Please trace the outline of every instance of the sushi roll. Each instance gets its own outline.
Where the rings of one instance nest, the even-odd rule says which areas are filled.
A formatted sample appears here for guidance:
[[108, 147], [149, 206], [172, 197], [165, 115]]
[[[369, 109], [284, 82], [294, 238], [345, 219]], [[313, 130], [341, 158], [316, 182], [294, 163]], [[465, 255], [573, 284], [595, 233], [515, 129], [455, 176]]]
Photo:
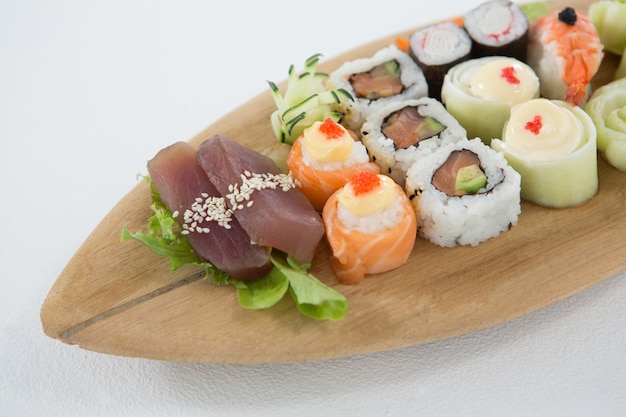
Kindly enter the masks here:
[[459, 63], [471, 58], [472, 41], [466, 31], [457, 24], [450, 22], [444, 22], [425, 27], [413, 33], [409, 38], [409, 54], [424, 72], [428, 85], [428, 96], [436, 99], [440, 99], [442, 83], [445, 75], [450, 68]]
[[598, 189], [596, 138], [596, 129], [589, 115], [581, 108], [559, 100], [549, 100], [541, 98], [522, 103], [512, 108], [510, 118], [507, 122], [501, 139], [494, 139], [491, 145], [494, 150], [502, 152], [512, 167], [521, 174], [521, 195], [523, 199], [545, 207], [562, 208], [580, 205], [595, 195]]
[[510, 166], [502, 155], [494, 151], [478, 139], [464, 140], [440, 147], [413, 165], [407, 172], [406, 191], [416, 212], [419, 235], [432, 243], [444, 247], [453, 247], [457, 245], [477, 245], [506, 231], [512, 226], [516, 225], [521, 211], [520, 186], [520, 175]]
[[326, 231], [327, 240], [331, 250], [331, 267], [342, 284], [359, 284], [367, 274], [375, 274], [390, 271], [404, 264], [412, 252], [415, 243], [417, 226], [415, 213], [403, 189], [387, 176], [367, 172], [363, 172], [351, 178], [347, 184], [332, 195], [325, 206], [322, 215]]
[[539, 97], [540, 90], [539, 79], [531, 67], [517, 59], [508, 57], [493, 56], [472, 59], [459, 64], [454, 67], [446, 74], [442, 90], [442, 100], [448, 111], [467, 131], [468, 138], [480, 137], [487, 145], [494, 138], [500, 138], [504, 124], [508, 117], [510, 109], [513, 105], [535, 98]]
[[512, 57], [522, 61], [526, 61], [529, 21], [519, 5], [508, 0], [492, 0], [483, 3], [466, 13], [463, 18], [464, 27], [472, 40], [472, 58], [495, 55]]
[[604, 85], [595, 91], [585, 106], [585, 110], [589, 115], [594, 123], [597, 131], [597, 147], [606, 161], [615, 168], [626, 172], [626, 78], [622, 78]]
[[527, 61], [537, 74], [541, 84], [541, 96], [548, 99], [563, 100], [579, 106], [584, 103], [590, 91], [590, 81], [598, 70], [604, 55], [603, 46], [594, 25], [588, 17], [570, 7], [553, 12], [533, 22], [529, 28], [529, 39]]
[[304, 130], [302, 135], [296, 139], [288, 155], [287, 164], [288, 169], [298, 183], [299, 188], [311, 203], [316, 210], [321, 211], [328, 198], [338, 189], [345, 185], [352, 176], [363, 171], [368, 171], [376, 174], [380, 172], [379, 166], [370, 161], [366, 148], [360, 141], [354, 139], [342, 125], [329, 118], [322, 122], [315, 122], [309, 127]]
[[352, 100], [343, 99], [338, 103], [333, 105], [334, 110], [343, 114], [340, 121], [347, 128], [358, 132], [365, 120], [367, 114], [375, 109], [384, 107], [394, 100], [416, 98], [427, 96], [428, 88], [423, 72], [407, 54], [399, 49], [394, 44], [380, 50], [369, 58], [362, 58], [347, 62], [330, 74], [327, 83], [327, 88], [347, 91], [352, 96]]
[[381, 172], [392, 177], [399, 185], [404, 186], [406, 171], [419, 157], [421, 151], [434, 148], [446, 143], [454, 142], [466, 136], [466, 131], [455, 118], [450, 115], [440, 101], [427, 97], [422, 98], [395, 102], [384, 108], [370, 114], [361, 131], [361, 140], [367, 148], [371, 160], [377, 163], [381, 167]]

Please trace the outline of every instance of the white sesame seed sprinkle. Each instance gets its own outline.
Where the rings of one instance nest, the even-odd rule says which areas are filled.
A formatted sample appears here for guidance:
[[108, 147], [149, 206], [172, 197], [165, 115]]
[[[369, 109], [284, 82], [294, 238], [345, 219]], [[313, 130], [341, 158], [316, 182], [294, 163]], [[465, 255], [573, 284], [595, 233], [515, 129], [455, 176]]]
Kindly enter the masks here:
[[[255, 191], [280, 188], [284, 193], [298, 186], [297, 182], [291, 174], [262, 174], [252, 173], [247, 170], [240, 176], [242, 184], [229, 184], [228, 189], [229, 193], [224, 198], [211, 196], [203, 191], [194, 201], [190, 208], [183, 213], [183, 221], [181, 234], [186, 235], [191, 232], [202, 233], [209, 233], [211, 228], [199, 226], [204, 222], [216, 221], [219, 226], [231, 230], [231, 222], [235, 211], [252, 207], [254, 202], [252, 196]], [[172, 216], [176, 218], [179, 214], [177, 210]], [[231, 207], [228, 209], [227, 200]]]

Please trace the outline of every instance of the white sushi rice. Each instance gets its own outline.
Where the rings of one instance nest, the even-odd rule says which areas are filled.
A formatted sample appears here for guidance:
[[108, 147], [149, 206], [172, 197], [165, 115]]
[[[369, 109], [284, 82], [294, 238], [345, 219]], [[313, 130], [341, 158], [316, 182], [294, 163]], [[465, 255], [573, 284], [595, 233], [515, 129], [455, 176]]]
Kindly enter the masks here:
[[[347, 128], [358, 132], [365, 120], [366, 115], [377, 108], [383, 108], [396, 100], [424, 97], [428, 95], [428, 86], [423, 72], [410, 56], [400, 50], [395, 45], [391, 45], [378, 51], [370, 58], [362, 58], [347, 62], [330, 74], [327, 83], [327, 89], [344, 89], [352, 95], [355, 101], [343, 100], [338, 104], [334, 104], [334, 110], [343, 113], [341, 123]], [[354, 74], [367, 72], [376, 66], [395, 59], [399, 64], [401, 81], [404, 87], [403, 91], [397, 95], [371, 100], [363, 98], [357, 98], [349, 79]]]
[[331, 162], [317, 161], [307, 150], [305, 145], [301, 146], [302, 157], [304, 164], [314, 169], [324, 171], [332, 171], [349, 167], [358, 164], [369, 162], [369, 157], [365, 146], [360, 141], [354, 141], [352, 147], [351, 153], [349, 157], [342, 161]]
[[[466, 137], [466, 131], [459, 123], [445, 108], [440, 101], [427, 97], [423, 97], [418, 99], [402, 100], [391, 103], [384, 108], [370, 112], [361, 130], [361, 139], [367, 149], [371, 159], [379, 165], [382, 173], [391, 176], [399, 185], [404, 186], [407, 169], [424, 153], [428, 153], [444, 144], [456, 142]], [[382, 126], [386, 118], [393, 113], [407, 107], [416, 107], [419, 115], [426, 117], [431, 117], [446, 127], [441, 133], [430, 138], [420, 141], [417, 145], [413, 145], [405, 149], [397, 149], [392, 138], [388, 138], [382, 131]]]
[[[466, 139], [440, 147], [413, 164], [407, 172], [406, 189], [416, 211], [419, 235], [432, 243], [445, 247], [453, 247], [457, 245], [470, 245], [475, 246], [484, 241], [497, 236], [517, 224], [521, 208], [521, 177], [507, 162], [503, 155], [486, 146], [479, 138], [470, 140]], [[435, 172], [448, 158], [451, 152], [464, 149], [470, 150], [478, 155], [481, 166], [487, 177], [487, 186], [474, 195], [448, 196], [432, 185], [432, 179]]]
[[405, 214], [403, 200], [404, 196], [397, 191], [394, 198], [390, 204], [386, 207], [369, 215], [363, 216], [356, 215], [350, 211], [341, 204], [338, 204], [337, 214], [338, 218], [347, 228], [367, 234], [374, 234], [383, 232], [396, 226], [403, 218]]

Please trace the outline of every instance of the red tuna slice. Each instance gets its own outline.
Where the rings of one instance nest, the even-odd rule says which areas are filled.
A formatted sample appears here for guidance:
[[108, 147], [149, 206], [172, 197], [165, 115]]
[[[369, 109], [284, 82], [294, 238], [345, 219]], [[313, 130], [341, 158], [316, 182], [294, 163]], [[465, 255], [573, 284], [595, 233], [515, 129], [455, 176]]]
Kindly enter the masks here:
[[[297, 262], [304, 264], [312, 261], [316, 249], [325, 232], [321, 217], [301, 191], [294, 188], [284, 191], [279, 187], [275, 189], [263, 189], [252, 193], [250, 202], [243, 202], [244, 208], [233, 212], [254, 243], [264, 246], [270, 246], [293, 256]], [[282, 174], [273, 160], [246, 147], [223, 135], [215, 135], [200, 145], [198, 152], [198, 160], [217, 189], [224, 195], [228, 195], [235, 184], [241, 186], [243, 173], [277, 175]]]
[[[209, 227], [209, 233], [191, 231], [187, 236], [190, 244], [198, 256], [239, 281], [248, 281], [258, 279], [270, 272], [272, 266], [267, 248], [252, 244], [250, 238], [234, 216], [229, 223], [229, 229], [219, 225], [216, 221], [204, 221], [197, 224], [201, 227]], [[185, 210], [191, 210], [197, 198], [217, 197], [222, 200], [221, 195], [209, 179], [197, 161], [195, 148], [185, 142], [178, 142], [159, 151], [155, 157], [148, 162], [148, 172], [158, 191], [164, 204], [173, 212], [179, 211], [177, 218], [182, 227]]]

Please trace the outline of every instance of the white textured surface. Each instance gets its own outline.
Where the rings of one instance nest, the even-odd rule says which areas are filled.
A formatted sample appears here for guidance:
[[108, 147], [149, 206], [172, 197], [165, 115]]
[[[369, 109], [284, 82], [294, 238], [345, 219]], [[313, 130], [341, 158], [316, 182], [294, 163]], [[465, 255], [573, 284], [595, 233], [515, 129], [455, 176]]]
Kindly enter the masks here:
[[[3, 223], [0, 247], [0, 416], [317, 416], [340, 415], [403, 416], [626, 416], [626, 273], [622, 274], [560, 303], [514, 321], [468, 335], [396, 351], [304, 364], [265, 366], [239, 366], [172, 363], [101, 355], [72, 347], [46, 337], [41, 330], [38, 310], [53, 282], [77, 248], [114, 204], [135, 185], [135, 174], [144, 171], [145, 161], [160, 148], [176, 140], [185, 140], [267, 88], [264, 80], [283, 81], [290, 63], [299, 67], [306, 57], [318, 51], [329, 57], [381, 36], [455, 14], [461, 2], [440, 0], [425, 7], [397, 0], [384, 2], [385, 10], [408, 9], [377, 25], [371, 21], [381, 2], [355, 1], [332, 4], [291, 1], [259, 2], [225, 2], [215, 9], [207, 1], [56, 1], [26, 0], [0, 3], [0, 212]], [[480, 2], [462, 2], [468, 8]]]

